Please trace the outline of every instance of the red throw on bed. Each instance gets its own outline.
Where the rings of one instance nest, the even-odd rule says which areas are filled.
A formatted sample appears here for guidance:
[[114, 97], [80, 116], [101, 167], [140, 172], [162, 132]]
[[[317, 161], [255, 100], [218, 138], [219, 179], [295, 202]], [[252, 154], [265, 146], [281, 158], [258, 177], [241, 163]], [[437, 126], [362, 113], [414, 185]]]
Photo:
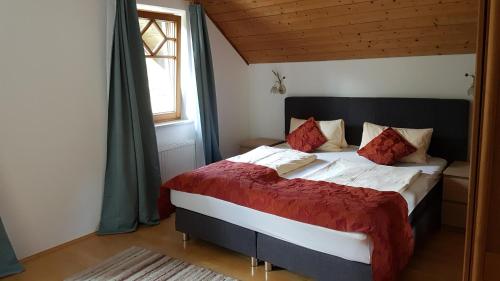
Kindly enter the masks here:
[[163, 210], [162, 216], [169, 215], [168, 211], [172, 210], [169, 197], [170, 189], [209, 196], [268, 213], [306, 223], [346, 232], [358, 232], [366, 234], [372, 239], [373, 249], [371, 262], [374, 281], [396, 280], [398, 275], [408, 262], [413, 252], [413, 238], [412, 231], [408, 218], [407, 203], [398, 192], [382, 192], [372, 189], [351, 187], [327, 182], [298, 179], [286, 179], [279, 176], [273, 169], [252, 164], [238, 163], [224, 160], [178, 176], [167, 182], [162, 186], [160, 198], [160, 205]]

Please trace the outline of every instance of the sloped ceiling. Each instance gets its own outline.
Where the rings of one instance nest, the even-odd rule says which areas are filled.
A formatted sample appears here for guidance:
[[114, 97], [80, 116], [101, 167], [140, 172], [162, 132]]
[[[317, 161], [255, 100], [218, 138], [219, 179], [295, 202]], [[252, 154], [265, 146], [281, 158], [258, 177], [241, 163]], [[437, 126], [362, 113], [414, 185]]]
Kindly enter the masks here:
[[475, 51], [478, 0], [353, 0], [201, 0], [209, 16], [245, 60], [249, 63], [256, 63], [310, 61], [385, 57], [472, 53]]

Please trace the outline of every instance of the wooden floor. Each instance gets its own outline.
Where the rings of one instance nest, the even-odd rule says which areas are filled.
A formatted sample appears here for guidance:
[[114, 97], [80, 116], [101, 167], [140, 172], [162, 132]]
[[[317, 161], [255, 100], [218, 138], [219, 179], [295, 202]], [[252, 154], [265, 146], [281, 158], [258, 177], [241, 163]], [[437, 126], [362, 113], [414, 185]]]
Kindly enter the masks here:
[[[158, 251], [172, 257], [180, 258], [187, 261], [242, 280], [285, 280], [289, 281], [310, 279], [289, 272], [285, 270], [276, 270], [266, 274], [262, 265], [256, 268], [251, 268], [249, 258], [198, 240], [192, 240], [186, 243], [182, 243], [182, 236], [174, 230], [174, 218], [172, 217], [153, 227], [144, 227], [135, 233], [104, 236], [92, 236], [56, 250], [36, 257], [24, 262], [26, 272], [3, 279], [1, 281], [28, 280], [60, 280], [95, 264], [131, 246], [138, 246]], [[407, 269], [402, 276], [402, 280], [414, 281], [418, 280], [435, 281], [460, 280], [464, 235], [459, 233], [448, 231], [441, 231], [422, 248], [416, 249], [415, 255]]]

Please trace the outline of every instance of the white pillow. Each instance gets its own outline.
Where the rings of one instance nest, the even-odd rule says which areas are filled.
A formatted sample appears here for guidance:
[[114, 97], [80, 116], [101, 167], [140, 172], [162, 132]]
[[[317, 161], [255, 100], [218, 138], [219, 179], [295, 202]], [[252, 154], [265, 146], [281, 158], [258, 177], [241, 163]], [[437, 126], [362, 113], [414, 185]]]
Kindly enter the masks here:
[[[397, 128], [396, 128], [393, 128], [399, 133], [410, 143], [417, 148], [417, 151], [399, 160], [400, 162], [413, 163], [418, 163], [422, 164], [427, 163], [427, 151], [430, 145], [433, 130], [432, 128], [426, 129]], [[365, 122], [363, 128], [362, 140], [360, 145], [360, 149], [362, 148], [386, 129], [389, 127], [387, 127]]]
[[[320, 146], [317, 150], [324, 151], [340, 151], [344, 148], [348, 146], [345, 139], [344, 122], [341, 118], [337, 120], [325, 121], [316, 121], [321, 131], [326, 138], [327, 142]], [[290, 128], [289, 133], [295, 130], [307, 120], [299, 119], [292, 117], [290, 121]]]

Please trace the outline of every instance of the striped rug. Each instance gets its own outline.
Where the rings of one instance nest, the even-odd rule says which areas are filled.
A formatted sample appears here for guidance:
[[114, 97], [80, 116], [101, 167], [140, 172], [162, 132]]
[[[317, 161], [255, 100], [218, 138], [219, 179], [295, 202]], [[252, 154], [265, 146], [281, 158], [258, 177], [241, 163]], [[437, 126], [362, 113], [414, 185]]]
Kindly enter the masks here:
[[131, 281], [135, 280], [148, 281], [156, 281], [165, 280], [174, 281], [178, 280], [187, 281], [195, 280], [218, 281], [235, 281], [236, 279], [230, 278], [217, 273], [205, 268], [193, 265], [177, 259], [171, 258], [161, 254], [139, 247], [132, 247], [110, 258], [95, 266], [64, 280], [67, 281], [82, 281], [86, 280], [99, 281]]

